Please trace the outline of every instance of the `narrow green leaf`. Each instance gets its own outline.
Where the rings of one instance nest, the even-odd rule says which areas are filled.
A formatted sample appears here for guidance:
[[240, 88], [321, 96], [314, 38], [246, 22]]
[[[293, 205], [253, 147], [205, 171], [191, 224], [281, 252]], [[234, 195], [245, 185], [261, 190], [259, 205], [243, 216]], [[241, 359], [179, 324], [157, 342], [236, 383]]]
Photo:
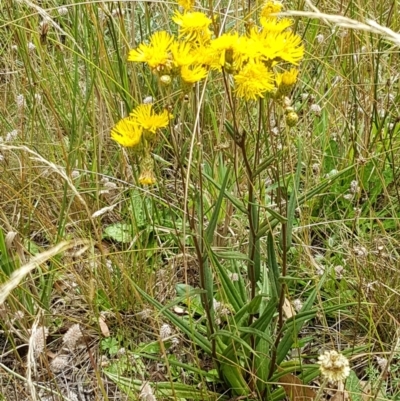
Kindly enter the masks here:
[[210, 252], [210, 256], [213, 264], [216, 269], [222, 288], [228, 300], [228, 301], [232, 306], [236, 313], [243, 307], [246, 300], [242, 299], [241, 294], [237, 289], [232, 281], [229, 276], [225, 267], [221, 265], [218, 259], [214, 253]]
[[174, 325], [181, 330], [193, 340], [193, 342], [206, 352], [206, 353], [211, 354], [211, 343], [207, 338], [200, 334], [198, 330], [192, 325], [187, 322], [170, 311], [164, 309], [163, 305], [149, 295], [139, 287], [136, 283], [131, 280], [130, 282], [133, 287], [144, 299], [155, 307], [158, 311], [162, 311], [162, 315], [170, 321]]
[[[230, 193], [229, 191], [225, 191], [224, 196], [238, 209], [243, 213], [247, 214], [247, 211], [242, 201], [241, 201]], [[221, 185], [217, 182], [209, 175], [207, 173], [203, 172], [203, 176], [211, 183], [220, 191], [221, 189]]]
[[[153, 382], [155, 383], [148, 383], [153, 390], [156, 398], [188, 399], [190, 399], [201, 401], [205, 400], [210, 401], [216, 401], [221, 399], [226, 400], [229, 398], [225, 396], [221, 396], [221, 394], [211, 392], [204, 389], [199, 389], [194, 386], [184, 384], [175, 382]], [[140, 392], [142, 387], [145, 382], [140, 380], [136, 380], [131, 378], [127, 378], [104, 370], [105, 375], [109, 377], [118, 387], [133, 399], [137, 399], [137, 397]]]
[[218, 218], [220, 214], [222, 204], [224, 197], [226, 187], [229, 177], [229, 168], [225, 174], [224, 179], [219, 190], [219, 195], [216, 203], [214, 207], [213, 213], [208, 225], [207, 229], [205, 231], [204, 239], [209, 246], [212, 246], [214, 235], [215, 237], [215, 232], [218, 222]]
[[[294, 179], [293, 187], [288, 206], [287, 215], [287, 219], [288, 219], [287, 223], [286, 238], [281, 238], [281, 242], [285, 241], [286, 249], [288, 249], [291, 247], [292, 237], [292, 232], [294, 220], [295, 210], [297, 206], [297, 202], [299, 195], [299, 189], [301, 173], [302, 165], [302, 153], [300, 144], [298, 144], [298, 158], [296, 172]], [[284, 230], [281, 234], [283, 235]]]
[[[314, 188], [309, 191], [305, 194], [299, 195], [297, 202], [298, 206], [302, 205], [307, 201], [312, 199], [315, 196], [319, 194], [331, 186], [334, 181], [346, 173], [354, 168], [354, 166], [349, 166], [336, 174], [331, 176], [327, 178]], [[273, 217], [272, 218], [268, 218], [260, 225], [257, 233], [257, 237], [259, 238], [263, 237], [266, 233], [274, 228], [279, 224], [279, 220]]]
[[278, 345], [277, 350], [277, 357], [276, 362], [278, 366], [285, 359], [287, 354], [290, 350], [293, 344], [296, 340], [299, 332], [303, 326], [304, 322], [308, 320], [301, 317], [301, 313], [306, 313], [312, 310], [316, 297], [325, 281], [327, 276], [327, 271], [321, 277], [319, 282], [315, 288], [311, 293], [307, 300], [304, 304], [299, 314], [293, 317], [293, 324], [288, 327], [286, 331]]
[[267, 242], [267, 253], [268, 275], [270, 283], [270, 287], [271, 297], [276, 300], [279, 298], [281, 289], [280, 274], [275, 252], [273, 239], [272, 232], [269, 232]]

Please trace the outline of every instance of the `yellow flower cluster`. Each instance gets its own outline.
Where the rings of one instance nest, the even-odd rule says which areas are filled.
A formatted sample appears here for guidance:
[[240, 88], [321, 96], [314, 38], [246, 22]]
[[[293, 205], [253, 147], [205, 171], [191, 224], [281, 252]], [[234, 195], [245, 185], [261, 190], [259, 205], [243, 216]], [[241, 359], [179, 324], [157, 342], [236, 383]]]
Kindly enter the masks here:
[[[260, 12], [260, 27], [254, 26], [247, 29], [245, 34], [234, 31], [224, 33], [215, 38], [210, 28], [213, 21], [205, 14], [194, 10], [195, 0], [176, 0], [182, 11], [176, 11], [172, 18], [179, 28], [177, 38], [166, 31], [155, 32], [149, 39], [148, 43], [142, 43], [136, 48], [129, 51], [128, 61], [146, 63], [162, 84], [170, 86], [178, 76], [184, 88], [189, 89], [196, 83], [206, 78], [210, 71], [222, 72], [233, 77], [226, 82], [233, 82], [235, 95], [246, 100], [256, 100], [264, 97], [266, 93], [271, 93], [275, 98], [287, 96], [297, 80], [298, 72], [297, 68], [283, 69], [282, 65], [291, 64], [297, 66], [305, 55], [300, 36], [291, 31], [292, 20], [285, 18], [281, 19], [276, 16], [282, 9], [282, 4], [275, 0], [266, 0]], [[158, 129], [166, 127], [169, 123], [170, 116], [166, 110], [159, 114], [154, 111], [151, 104], [139, 105], [128, 117], [122, 119], [112, 129], [111, 138], [125, 147], [135, 147], [142, 143], [145, 145], [142, 172], [138, 181], [146, 186], [155, 183], [152, 161], [147, 144], [153, 140]]]
[[[212, 38], [210, 27], [212, 20], [201, 12], [193, 11], [194, 1], [188, 0], [178, 0], [178, 4], [184, 8], [183, 12], [176, 11], [172, 19], [179, 27], [178, 39], [174, 37], [165, 31], [157, 32], [152, 35], [148, 44], [140, 44], [137, 48], [130, 51], [128, 60], [147, 63], [154, 73], [159, 76], [161, 82], [168, 84], [172, 82], [174, 77], [179, 76], [184, 83], [191, 85], [204, 79], [210, 70], [223, 71], [233, 76], [236, 95], [247, 100], [261, 98], [268, 92], [274, 92], [280, 95], [287, 94], [296, 81], [297, 77], [297, 71], [292, 69], [287, 73], [277, 71], [278, 64], [289, 63], [297, 66], [305, 54], [300, 36], [294, 33], [289, 29], [293, 22], [288, 18], [280, 19], [275, 15], [282, 10], [282, 4], [275, 0], [266, 0], [260, 14], [260, 21], [261, 27], [254, 27], [244, 35], [234, 32], [225, 33], [216, 38]], [[279, 90], [281, 85], [285, 86]]]
[[143, 185], [153, 185], [157, 182], [153, 170], [154, 164], [147, 144], [154, 140], [157, 130], [165, 127], [169, 124], [170, 116], [166, 109], [161, 113], [155, 113], [151, 104], [142, 104], [135, 108], [128, 117], [122, 119], [111, 129], [111, 138], [124, 147], [135, 147], [142, 143], [143, 147], [144, 156], [141, 161], [141, 173], [139, 177], [139, 182]]
[[138, 145], [141, 141], [143, 135], [150, 140], [155, 136], [157, 129], [162, 128], [167, 126], [169, 122], [169, 113], [165, 110], [160, 114], [156, 114], [152, 108], [152, 104], [143, 104], [135, 108], [128, 117], [122, 119], [111, 129], [111, 138], [125, 147], [133, 147]]

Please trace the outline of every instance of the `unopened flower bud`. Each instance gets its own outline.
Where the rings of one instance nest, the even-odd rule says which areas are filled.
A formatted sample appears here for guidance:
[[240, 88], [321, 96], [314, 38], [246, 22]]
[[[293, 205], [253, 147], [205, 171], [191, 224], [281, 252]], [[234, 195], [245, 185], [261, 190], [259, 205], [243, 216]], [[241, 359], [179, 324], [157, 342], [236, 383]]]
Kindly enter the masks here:
[[286, 123], [288, 127], [292, 127], [296, 125], [298, 122], [299, 118], [296, 112], [292, 111], [286, 114]]

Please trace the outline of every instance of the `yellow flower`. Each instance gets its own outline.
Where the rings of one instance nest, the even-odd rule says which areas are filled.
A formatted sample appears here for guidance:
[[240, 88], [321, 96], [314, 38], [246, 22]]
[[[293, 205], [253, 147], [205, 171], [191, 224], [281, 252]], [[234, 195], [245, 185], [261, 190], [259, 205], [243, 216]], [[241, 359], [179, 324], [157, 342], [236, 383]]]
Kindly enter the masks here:
[[155, 32], [151, 37], [149, 45], [144, 44], [140, 44], [138, 48], [130, 50], [128, 57], [128, 61], [141, 62], [146, 62], [150, 67], [159, 71], [165, 68], [170, 68], [171, 61], [170, 50], [172, 44], [174, 39], [168, 32], [164, 31]]
[[277, 18], [269, 17], [260, 17], [260, 22], [262, 26], [264, 31], [275, 32], [281, 32], [293, 25], [293, 20], [286, 18], [279, 20]]
[[189, 10], [193, 8], [194, 6], [195, 1], [193, 0], [177, 0], [178, 4], [186, 10]]
[[260, 97], [262, 97], [265, 92], [274, 90], [274, 76], [263, 63], [259, 62], [257, 63], [247, 63], [240, 72], [234, 76], [236, 91], [238, 96], [247, 100], [253, 99], [255, 100]]
[[304, 55], [304, 48], [301, 42], [300, 36], [289, 31], [279, 32], [271, 32], [265, 31], [259, 32], [255, 29], [253, 29], [250, 34], [250, 38], [259, 49], [262, 59], [266, 61], [270, 61], [271, 63], [285, 61], [296, 65], [300, 62]]
[[171, 52], [173, 57], [174, 65], [177, 67], [185, 66], [192, 64], [196, 59], [194, 55], [192, 53], [192, 48], [189, 42], [175, 42], [171, 47]]
[[278, 88], [283, 85], [283, 86], [290, 87], [294, 85], [296, 83], [299, 71], [297, 69], [293, 68], [288, 71], [284, 71], [283, 73], [276, 73], [275, 75], [276, 83], [278, 87]]
[[136, 123], [146, 131], [155, 134], [158, 128], [162, 128], [167, 126], [169, 122], [169, 118], [168, 111], [164, 110], [161, 114], [156, 114], [152, 109], [152, 104], [142, 104], [137, 107], [132, 111], [130, 115]]
[[250, 37], [243, 36], [239, 38], [235, 59], [235, 63], [238, 68], [242, 68], [246, 62], [258, 62], [262, 61], [262, 54], [261, 50], [263, 49], [263, 45], [260, 41], [256, 41]]
[[139, 182], [143, 185], [154, 185], [156, 182], [156, 178], [154, 172], [154, 162], [150, 154], [151, 153], [146, 153], [140, 163], [141, 171], [141, 173], [139, 177]]
[[196, 66], [192, 66], [191, 68], [188, 66], [183, 66], [181, 69], [181, 76], [183, 80], [187, 83], [192, 84], [199, 81], [203, 79], [207, 76], [208, 72], [204, 67], [198, 65]]
[[226, 66], [231, 67], [233, 66], [235, 54], [239, 43], [239, 37], [238, 33], [234, 32], [232, 33], [226, 33], [211, 41], [210, 46], [211, 51], [215, 52], [215, 60], [218, 60], [217, 68], [219, 69]]
[[142, 135], [142, 128], [136, 123], [132, 117], [127, 117], [122, 119], [112, 128], [111, 133], [111, 138], [120, 144], [125, 147], [132, 147], [138, 145], [141, 139]]
[[153, 170], [145, 170], [140, 174], [139, 179], [140, 184], [144, 185], [148, 185], [148, 186], [156, 184], [157, 181]]
[[261, 10], [260, 16], [265, 18], [270, 16], [270, 14], [278, 13], [282, 10], [283, 6], [281, 2], [273, 0], [267, 0], [263, 6]]
[[212, 21], [204, 14], [200, 12], [186, 12], [182, 14], [176, 11], [172, 19], [179, 27], [179, 37], [191, 42], [197, 42], [202, 44], [208, 42], [211, 36], [211, 32], [208, 28]]
[[219, 56], [212, 50], [210, 46], [199, 45], [201, 46], [197, 46], [192, 49], [192, 54], [197, 64], [202, 65], [208, 66], [212, 68], [215, 68], [215, 66], [219, 66]]

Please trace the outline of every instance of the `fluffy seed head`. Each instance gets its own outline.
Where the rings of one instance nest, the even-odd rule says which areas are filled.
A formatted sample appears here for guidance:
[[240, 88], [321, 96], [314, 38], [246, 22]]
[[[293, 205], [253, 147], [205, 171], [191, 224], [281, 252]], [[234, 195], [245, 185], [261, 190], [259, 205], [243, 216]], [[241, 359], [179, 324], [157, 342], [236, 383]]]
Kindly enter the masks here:
[[74, 325], [70, 327], [68, 331], [64, 334], [63, 338], [63, 342], [70, 350], [74, 349], [79, 341], [82, 337], [82, 332], [79, 324], [74, 324]]

